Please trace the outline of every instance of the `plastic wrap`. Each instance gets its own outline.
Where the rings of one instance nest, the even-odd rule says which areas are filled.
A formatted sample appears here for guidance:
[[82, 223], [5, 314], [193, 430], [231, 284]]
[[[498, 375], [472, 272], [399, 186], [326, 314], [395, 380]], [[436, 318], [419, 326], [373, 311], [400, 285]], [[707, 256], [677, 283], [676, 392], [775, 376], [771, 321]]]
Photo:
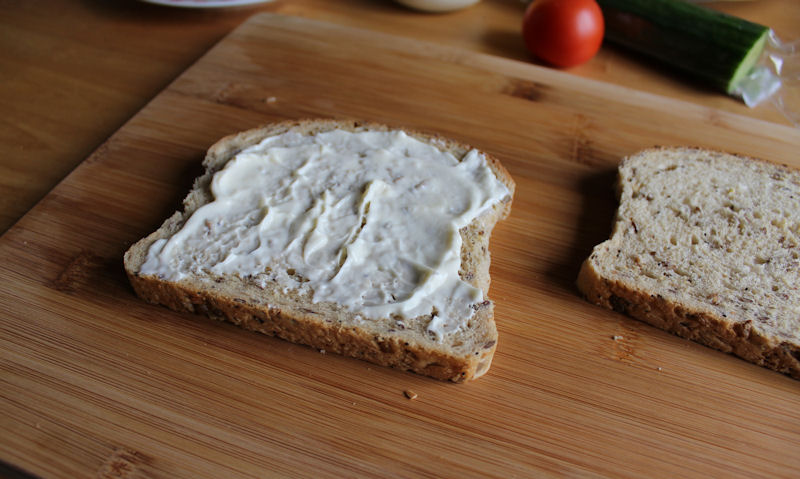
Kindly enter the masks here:
[[800, 40], [789, 42], [782, 42], [774, 32], [770, 31], [768, 40], [757, 64], [745, 78], [738, 85], [735, 93], [740, 96], [748, 106], [754, 107], [768, 101], [778, 109], [795, 126], [800, 127]]

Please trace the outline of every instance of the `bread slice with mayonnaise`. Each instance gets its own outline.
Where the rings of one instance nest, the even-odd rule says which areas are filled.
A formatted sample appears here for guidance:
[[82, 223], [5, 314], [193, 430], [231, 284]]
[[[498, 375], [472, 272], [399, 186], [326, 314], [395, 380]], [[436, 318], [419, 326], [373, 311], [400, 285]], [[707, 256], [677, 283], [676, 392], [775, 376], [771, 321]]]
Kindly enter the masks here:
[[617, 191], [620, 203], [611, 238], [595, 247], [580, 271], [577, 285], [589, 301], [629, 315], [675, 334], [800, 379], [800, 172], [787, 167], [721, 152], [692, 148], [653, 148], [627, 158], [620, 164]]
[[358, 121], [308, 120], [272, 124], [221, 139], [206, 152], [205, 169], [184, 201], [184, 210], [175, 213], [156, 231], [132, 246], [124, 256], [125, 269], [135, 292], [146, 301], [231, 322], [242, 327], [327, 351], [458, 383], [481, 376], [488, 370], [498, 342], [493, 303], [489, 299], [489, 237], [497, 221], [508, 216], [515, 185], [510, 175], [497, 160], [466, 145], [439, 137]]

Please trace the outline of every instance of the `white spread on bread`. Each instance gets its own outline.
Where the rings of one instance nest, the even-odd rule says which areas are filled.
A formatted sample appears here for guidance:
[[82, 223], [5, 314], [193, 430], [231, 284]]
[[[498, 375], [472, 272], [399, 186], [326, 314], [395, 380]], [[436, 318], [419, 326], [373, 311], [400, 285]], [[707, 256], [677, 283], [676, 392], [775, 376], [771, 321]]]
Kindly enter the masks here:
[[398, 131], [333, 131], [310, 135], [290, 132], [268, 138], [240, 152], [212, 177], [211, 190], [214, 200], [195, 211], [178, 233], [153, 243], [139, 274], [157, 275], [173, 282], [194, 274], [233, 275], [278, 283], [285, 290], [295, 289], [313, 291], [313, 301], [338, 303], [368, 318], [433, 316], [427, 329], [437, 337], [464, 327], [484, 293], [459, 278], [462, 242], [459, 230], [510, 194], [508, 188], [492, 173], [483, 154], [474, 150], [459, 158]]

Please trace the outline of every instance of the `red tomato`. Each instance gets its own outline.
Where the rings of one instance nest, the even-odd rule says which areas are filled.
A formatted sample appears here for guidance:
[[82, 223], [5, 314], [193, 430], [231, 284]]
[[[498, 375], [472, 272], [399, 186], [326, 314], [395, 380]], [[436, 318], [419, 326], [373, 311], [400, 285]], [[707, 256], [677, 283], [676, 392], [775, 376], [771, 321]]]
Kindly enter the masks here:
[[586, 62], [594, 56], [601, 45], [604, 33], [604, 22], [602, 12], [595, 0], [535, 0], [527, 8], [523, 22], [523, 36], [528, 50], [537, 57], [553, 65], [560, 67], [570, 67]]

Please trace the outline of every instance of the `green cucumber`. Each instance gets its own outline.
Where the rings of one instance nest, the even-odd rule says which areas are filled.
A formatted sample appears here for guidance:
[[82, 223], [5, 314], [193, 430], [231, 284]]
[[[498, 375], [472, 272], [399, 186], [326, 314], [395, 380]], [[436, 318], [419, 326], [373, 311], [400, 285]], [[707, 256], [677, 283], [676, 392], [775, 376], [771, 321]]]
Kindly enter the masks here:
[[706, 84], [730, 94], [734, 92], [739, 81], [749, 73], [763, 50], [769, 29], [764, 26], [680, 0], [596, 0], [603, 12], [605, 21], [605, 39], [659, 60], [692, 76]]

